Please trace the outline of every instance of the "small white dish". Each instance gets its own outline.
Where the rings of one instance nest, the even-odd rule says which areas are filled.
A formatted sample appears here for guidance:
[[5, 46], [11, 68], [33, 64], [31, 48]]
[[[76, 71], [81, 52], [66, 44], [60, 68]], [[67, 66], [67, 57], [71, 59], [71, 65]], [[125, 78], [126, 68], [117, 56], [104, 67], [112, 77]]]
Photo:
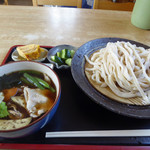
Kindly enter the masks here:
[[[15, 49], [11, 56], [12, 60], [17, 61], [25, 61], [26, 59], [20, 56], [17, 50]], [[45, 60], [47, 56], [48, 52], [48, 50], [44, 48], [40, 48], [44, 51], [42, 51], [40, 57], [37, 59], [31, 61], [34, 61], [41, 62]]]

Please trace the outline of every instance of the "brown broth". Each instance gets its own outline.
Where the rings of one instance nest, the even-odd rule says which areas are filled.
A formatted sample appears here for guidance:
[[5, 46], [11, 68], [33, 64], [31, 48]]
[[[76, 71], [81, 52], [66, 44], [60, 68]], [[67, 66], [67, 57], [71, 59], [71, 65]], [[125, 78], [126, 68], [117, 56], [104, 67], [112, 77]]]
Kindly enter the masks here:
[[[44, 96], [48, 98], [48, 101], [45, 103], [36, 105], [36, 108], [43, 108], [47, 110], [49, 110], [53, 105], [56, 98], [56, 92], [50, 92], [50, 90], [46, 89], [42, 90], [41, 92]], [[15, 105], [17, 110], [18, 111], [22, 113], [23, 114], [23, 118], [26, 118], [30, 116], [29, 112], [24, 108], [18, 104], [13, 102], [10, 97], [10, 99], [6, 102], [6, 104], [9, 110], [13, 108], [9, 107], [12, 105]], [[39, 72], [29, 73], [33, 71], [32, 70], [24, 70], [22, 71], [14, 72], [8, 75], [12, 75], [13, 78], [13, 74], [16, 75], [18, 76], [16, 77], [21, 77], [23, 76], [23, 72], [28, 72], [28, 74], [39, 78], [43, 80], [44, 80], [44, 76], [43, 73]], [[21, 83], [18, 84], [18, 83], [12, 87], [11, 88], [17, 87], [18, 89], [22, 89], [23, 86], [28, 86], [28, 87], [33, 89], [38, 87], [31, 86], [25, 83], [20, 81]], [[23, 95], [23, 90], [17, 90], [19, 91], [15, 94], [18, 96]], [[50, 87], [51, 86], [56, 90], [54, 83], [53, 83], [51, 79]], [[3, 118], [6, 119], [10, 119], [9, 117], [5, 117], [7, 118]], [[36, 120], [36, 118], [32, 119], [35, 120]], [[5, 79], [7, 80], [7, 76]], [[5, 87], [4, 91], [6, 89]], [[14, 119], [16, 119], [15, 116]], [[2, 91], [3, 93], [3, 90]]]

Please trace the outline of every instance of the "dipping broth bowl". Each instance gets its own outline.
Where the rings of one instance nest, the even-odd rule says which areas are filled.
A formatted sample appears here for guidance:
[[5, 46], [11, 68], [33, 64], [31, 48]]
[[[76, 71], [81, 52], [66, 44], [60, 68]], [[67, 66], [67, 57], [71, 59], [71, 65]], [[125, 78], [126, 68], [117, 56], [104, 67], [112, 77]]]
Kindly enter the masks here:
[[16, 129], [10, 130], [0, 130], [0, 137], [5, 138], [15, 138], [22, 137], [33, 134], [34, 133], [38, 131], [42, 128], [51, 120], [55, 113], [58, 107], [60, 99], [61, 93], [61, 88], [60, 81], [57, 75], [52, 69], [45, 65], [41, 63], [30, 61], [21, 61], [19, 62], [14, 62], [10, 63], [0, 66], [0, 76], [4, 76], [2, 75], [7, 74], [14, 72], [24, 70], [31, 70], [38, 71], [44, 73], [46, 73], [52, 80], [55, 85], [56, 89], [56, 98], [53, 105], [51, 109], [50, 109], [44, 114], [36, 120], [32, 122], [28, 125], [24, 127]]

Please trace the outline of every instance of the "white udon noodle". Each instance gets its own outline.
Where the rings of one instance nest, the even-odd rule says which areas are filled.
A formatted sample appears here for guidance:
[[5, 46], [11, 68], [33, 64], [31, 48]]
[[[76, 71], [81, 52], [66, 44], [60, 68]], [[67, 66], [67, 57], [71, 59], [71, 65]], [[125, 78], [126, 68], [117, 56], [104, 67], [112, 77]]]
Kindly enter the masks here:
[[150, 49], [145, 49], [142, 47], [137, 47], [136, 45], [132, 45], [131, 43], [121, 41], [123, 42], [109, 43], [107, 44], [106, 48], [96, 51], [90, 59], [86, 56], [85, 57], [88, 63], [92, 65], [92, 67], [90, 68], [86, 68], [86, 72], [87, 71], [91, 72], [91, 79], [97, 83], [100, 87], [106, 87], [108, 86], [117, 96], [125, 98], [141, 97], [141, 104], [146, 105], [150, 104]]

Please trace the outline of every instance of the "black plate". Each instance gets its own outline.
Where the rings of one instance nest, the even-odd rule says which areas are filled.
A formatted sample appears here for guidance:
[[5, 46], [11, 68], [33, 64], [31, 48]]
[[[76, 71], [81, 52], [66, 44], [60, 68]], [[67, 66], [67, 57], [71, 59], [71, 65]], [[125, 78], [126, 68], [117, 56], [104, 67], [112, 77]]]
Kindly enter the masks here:
[[88, 42], [81, 46], [76, 52], [73, 58], [71, 68], [71, 72], [76, 83], [92, 100], [108, 109], [119, 114], [124, 115], [130, 117], [145, 119], [149, 119], [150, 117], [150, 105], [146, 106], [139, 106], [126, 104], [120, 103], [109, 98], [105, 96], [92, 87], [92, 85], [90, 84], [85, 76], [84, 70], [85, 60], [84, 56], [86, 55], [88, 56], [95, 51], [104, 47], [105, 47], [108, 42], [127, 41], [128, 41], [133, 44], [136, 44], [136, 46], [140, 46], [146, 48], [150, 48], [150, 47], [140, 43], [126, 39], [116, 38], [102, 38], [100, 39], [96, 39]]

